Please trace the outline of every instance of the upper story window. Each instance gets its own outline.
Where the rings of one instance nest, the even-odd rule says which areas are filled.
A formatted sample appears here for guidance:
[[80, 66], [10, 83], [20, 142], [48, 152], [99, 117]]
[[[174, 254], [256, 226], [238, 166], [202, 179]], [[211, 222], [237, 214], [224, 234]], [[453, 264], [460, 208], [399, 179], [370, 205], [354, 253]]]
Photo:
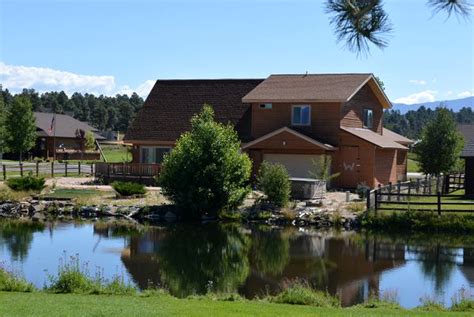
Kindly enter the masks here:
[[311, 107], [308, 105], [294, 105], [292, 108], [292, 122], [291, 120], [292, 125], [294, 125], [307, 126], [311, 124]]
[[363, 120], [363, 124], [364, 128], [367, 128], [372, 129], [373, 127], [373, 110], [371, 109], [364, 109]]
[[140, 149], [140, 163], [154, 164], [152, 163], [161, 164], [163, 161], [164, 155], [170, 152], [171, 148], [169, 147], [163, 147], [141, 146]]
[[260, 104], [260, 108], [263, 109], [272, 109], [272, 103], [267, 103], [263, 104]]

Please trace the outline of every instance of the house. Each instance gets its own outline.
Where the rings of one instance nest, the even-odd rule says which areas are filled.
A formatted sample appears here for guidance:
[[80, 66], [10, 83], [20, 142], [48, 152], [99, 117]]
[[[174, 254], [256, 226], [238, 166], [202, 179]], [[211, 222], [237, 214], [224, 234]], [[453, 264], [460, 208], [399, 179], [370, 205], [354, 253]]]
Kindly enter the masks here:
[[465, 190], [465, 194], [469, 197], [474, 197], [474, 124], [469, 125], [465, 124], [467, 125], [462, 125], [458, 126], [458, 129], [463, 136], [465, 143], [464, 148], [461, 154], [461, 158], [465, 159], [465, 185], [464, 183]]
[[264, 160], [284, 164], [291, 177], [309, 177], [313, 159], [324, 154], [332, 156], [332, 173], [340, 173], [336, 186], [351, 188], [363, 183], [371, 187], [405, 179], [407, 170], [407, 150], [412, 141], [383, 127], [383, 110], [391, 108], [391, 103], [372, 74], [309, 74], [303, 75], [272, 75], [265, 79], [180, 80], [158, 80], [124, 137], [125, 142], [133, 144], [133, 163], [161, 163], [164, 155], [171, 150], [179, 136], [190, 128], [190, 118], [200, 111], [204, 103], [212, 104], [218, 121], [233, 124], [242, 142], [242, 150], [248, 153], [253, 162], [254, 175]]
[[36, 127], [38, 136], [35, 147], [31, 151], [30, 156], [47, 159], [55, 158], [59, 160], [65, 160], [69, 159], [74, 160], [80, 159], [87, 160], [100, 160], [100, 151], [86, 151], [84, 148], [84, 137], [87, 132], [93, 132], [95, 140], [103, 140], [105, 138], [97, 134], [97, 130], [86, 123], [77, 120], [70, 116], [63, 114], [55, 114], [51, 113], [35, 112], [34, 114], [36, 123]]

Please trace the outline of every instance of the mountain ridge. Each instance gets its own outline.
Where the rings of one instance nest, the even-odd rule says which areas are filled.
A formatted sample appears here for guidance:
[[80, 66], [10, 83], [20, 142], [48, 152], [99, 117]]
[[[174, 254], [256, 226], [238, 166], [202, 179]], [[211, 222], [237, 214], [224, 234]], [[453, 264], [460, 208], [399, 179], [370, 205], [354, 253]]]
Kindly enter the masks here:
[[430, 102], [425, 102], [413, 104], [407, 105], [409, 104], [397, 103], [392, 103], [393, 106], [391, 110], [399, 110], [402, 114], [407, 112], [411, 110], [417, 110], [419, 107], [424, 106], [427, 108], [434, 109], [441, 105], [441, 104], [450, 109], [457, 112], [464, 107], [469, 107], [474, 108], [474, 95], [469, 97], [449, 100], [442, 100]]

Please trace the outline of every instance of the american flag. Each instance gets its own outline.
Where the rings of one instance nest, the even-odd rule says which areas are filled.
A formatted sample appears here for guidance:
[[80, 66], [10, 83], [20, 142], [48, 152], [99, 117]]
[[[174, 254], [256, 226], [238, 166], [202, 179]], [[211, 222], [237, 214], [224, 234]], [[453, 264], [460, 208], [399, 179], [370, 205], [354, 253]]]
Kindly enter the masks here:
[[54, 114], [50, 125], [49, 132], [51, 134], [52, 134], [55, 128], [55, 114]]

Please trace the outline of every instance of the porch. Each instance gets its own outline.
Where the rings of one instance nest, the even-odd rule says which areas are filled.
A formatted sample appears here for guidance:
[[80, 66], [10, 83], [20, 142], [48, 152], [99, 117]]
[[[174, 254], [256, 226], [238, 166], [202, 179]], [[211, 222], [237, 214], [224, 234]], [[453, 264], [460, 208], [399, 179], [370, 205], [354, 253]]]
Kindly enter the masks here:
[[106, 184], [115, 181], [123, 181], [138, 182], [147, 185], [156, 185], [155, 177], [158, 176], [161, 169], [161, 164], [132, 163], [96, 163], [95, 177], [103, 179]]

